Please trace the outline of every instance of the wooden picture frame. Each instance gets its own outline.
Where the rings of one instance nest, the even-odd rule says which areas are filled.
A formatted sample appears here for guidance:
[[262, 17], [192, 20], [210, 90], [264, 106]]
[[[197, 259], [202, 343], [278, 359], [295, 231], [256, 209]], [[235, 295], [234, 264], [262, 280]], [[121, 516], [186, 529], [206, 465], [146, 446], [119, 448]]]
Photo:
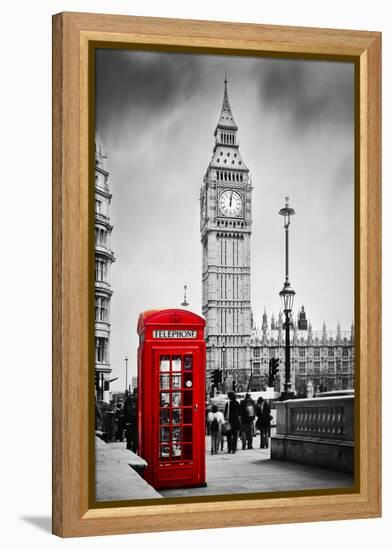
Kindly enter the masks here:
[[[381, 34], [376, 32], [289, 27], [74, 13], [63, 13], [53, 16], [53, 362], [53, 533], [62, 537], [256, 525], [295, 522], [376, 517], [381, 514], [381, 237]], [[91, 242], [89, 196], [91, 190], [89, 132], [91, 122], [89, 96], [89, 47], [103, 42], [161, 49], [288, 57], [344, 59], [354, 62], [356, 69], [356, 184], [356, 272], [355, 276], [357, 363], [357, 449], [358, 483], [353, 493], [283, 496], [270, 494], [262, 498], [243, 498], [218, 502], [219, 514], [215, 514], [216, 502], [194, 502], [90, 508], [89, 487], [91, 475], [88, 403], [93, 399], [88, 368], [91, 351], [89, 341], [91, 287], [89, 280]]]

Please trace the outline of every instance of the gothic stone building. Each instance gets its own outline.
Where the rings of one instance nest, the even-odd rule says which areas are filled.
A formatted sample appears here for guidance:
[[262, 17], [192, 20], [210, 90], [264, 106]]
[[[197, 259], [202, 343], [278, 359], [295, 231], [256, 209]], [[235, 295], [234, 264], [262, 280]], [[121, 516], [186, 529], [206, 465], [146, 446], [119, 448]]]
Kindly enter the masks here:
[[[248, 169], [240, 153], [237, 133], [238, 129], [232, 113], [225, 79], [221, 113], [214, 133], [215, 141], [212, 156], [206, 171], [200, 191], [200, 225], [202, 249], [202, 311], [206, 321], [207, 371], [207, 389], [210, 385], [210, 373], [216, 369], [222, 369], [225, 380], [225, 387], [245, 391], [250, 385], [255, 389], [264, 389], [268, 381], [269, 358], [276, 357], [280, 359], [279, 375], [276, 381], [276, 389], [282, 389], [284, 381], [284, 352], [285, 338], [281, 313], [276, 324], [273, 316], [269, 327], [265, 312], [261, 330], [253, 327], [250, 288], [250, 241], [252, 225], [252, 185]], [[336, 332], [327, 331], [324, 325], [322, 332], [313, 331], [310, 324], [307, 330], [299, 330], [299, 325], [293, 322], [291, 335], [292, 387], [298, 395], [305, 395], [307, 384], [311, 381], [315, 390], [352, 388], [354, 383], [354, 332], [343, 333], [338, 325]]]
[[202, 311], [206, 321], [207, 373], [207, 383], [212, 370], [221, 368], [227, 377], [227, 385], [231, 382], [238, 370], [250, 371], [250, 341], [252, 325], [252, 316], [250, 296], [250, 265], [251, 201], [252, 187], [248, 169], [242, 158], [239, 148], [237, 133], [238, 129], [232, 114], [227, 91], [227, 80], [225, 79], [223, 101], [220, 116], [214, 133], [215, 141], [212, 156], [206, 171], [200, 193], [201, 219], [200, 225], [202, 248]]
[[110, 325], [110, 302], [112, 293], [109, 276], [111, 264], [115, 261], [114, 255], [110, 247], [110, 237], [112, 229], [110, 222], [109, 208], [111, 197], [108, 181], [109, 174], [104, 167], [104, 157], [100, 142], [96, 138], [95, 145], [95, 386], [97, 399], [102, 400], [105, 392], [109, 389], [108, 377], [111, 372], [109, 353]]
[[[298, 321], [292, 322], [291, 339], [291, 364], [292, 388], [298, 396], [307, 396], [307, 385], [311, 382], [314, 392], [350, 389], [354, 388], [355, 361], [354, 342], [354, 326], [348, 331], [342, 331], [339, 323], [336, 331], [327, 330], [325, 322], [321, 331], [314, 331], [308, 322], [308, 330], [299, 330], [300, 324], [299, 318], [305, 312], [303, 307], [298, 316]], [[254, 328], [251, 338], [253, 376], [252, 387], [259, 390], [264, 389], [268, 384], [269, 360], [274, 357], [279, 358], [279, 371], [275, 384], [275, 389], [279, 391], [283, 388], [285, 368], [285, 332], [283, 328], [283, 318], [280, 311], [277, 322], [273, 314], [269, 326], [266, 312], [264, 312], [261, 330]]]

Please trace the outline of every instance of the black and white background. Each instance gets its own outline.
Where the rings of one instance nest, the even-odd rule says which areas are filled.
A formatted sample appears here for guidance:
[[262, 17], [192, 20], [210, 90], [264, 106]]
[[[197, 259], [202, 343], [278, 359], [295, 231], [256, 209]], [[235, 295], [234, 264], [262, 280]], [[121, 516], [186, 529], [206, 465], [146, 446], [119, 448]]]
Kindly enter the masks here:
[[259, 327], [265, 306], [269, 316], [280, 309], [279, 291], [282, 287], [284, 272], [284, 236], [279, 211], [287, 194], [296, 213], [290, 228], [290, 279], [297, 293], [295, 311], [304, 304], [314, 329], [321, 330], [324, 320], [329, 329], [335, 330], [339, 321], [343, 330], [349, 330], [354, 316], [354, 69], [353, 64], [322, 61], [149, 52], [100, 49], [96, 56], [96, 128], [106, 156], [105, 167], [110, 173], [109, 183], [112, 196], [110, 215], [112, 226], [111, 246], [117, 259], [111, 268], [111, 327], [110, 358], [113, 376], [119, 376], [112, 389], [125, 387], [124, 356], [129, 355], [129, 372], [136, 375], [137, 319], [140, 311], [158, 307], [179, 307], [183, 297], [183, 285], [187, 283], [190, 309], [201, 314], [201, 259], [199, 190], [215, 144], [213, 134], [221, 109], [225, 73], [228, 79], [228, 94], [237, 127], [241, 154], [250, 171], [254, 188], [252, 202], [251, 272], [252, 304], [255, 321]]

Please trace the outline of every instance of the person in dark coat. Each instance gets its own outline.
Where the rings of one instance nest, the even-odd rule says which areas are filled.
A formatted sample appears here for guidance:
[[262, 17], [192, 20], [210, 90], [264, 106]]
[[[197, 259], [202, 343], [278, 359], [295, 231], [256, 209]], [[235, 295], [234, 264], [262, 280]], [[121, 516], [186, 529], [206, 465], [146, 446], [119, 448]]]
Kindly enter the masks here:
[[247, 392], [245, 398], [240, 402], [241, 410], [241, 426], [242, 448], [244, 451], [248, 445], [248, 449], [253, 449], [253, 437], [255, 414], [255, 403], [250, 394]]
[[116, 441], [123, 441], [123, 435], [125, 427], [125, 416], [123, 408], [121, 403], [117, 403], [115, 413], [115, 417], [117, 429], [115, 437]]
[[257, 414], [256, 426], [260, 431], [260, 448], [268, 448], [269, 444], [270, 431], [270, 427], [271, 417], [270, 408], [267, 402], [261, 397], [258, 398], [256, 409], [256, 416]]
[[114, 408], [112, 403], [109, 404], [105, 403], [103, 410], [103, 418], [104, 434], [104, 439], [106, 443], [110, 443], [114, 441], [115, 435], [115, 413]]
[[227, 438], [228, 449], [228, 453], [234, 454], [236, 452], [237, 446], [238, 433], [240, 429], [241, 424], [241, 420], [240, 416], [241, 412], [240, 405], [236, 399], [236, 394], [232, 391], [228, 393], [228, 401], [225, 406], [224, 415], [225, 420], [226, 424], [225, 427]]
[[137, 396], [135, 392], [127, 397], [124, 404], [124, 418], [126, 434], [126, 448], [130, 450], [136, 454], [138, 446], [137, 421]]

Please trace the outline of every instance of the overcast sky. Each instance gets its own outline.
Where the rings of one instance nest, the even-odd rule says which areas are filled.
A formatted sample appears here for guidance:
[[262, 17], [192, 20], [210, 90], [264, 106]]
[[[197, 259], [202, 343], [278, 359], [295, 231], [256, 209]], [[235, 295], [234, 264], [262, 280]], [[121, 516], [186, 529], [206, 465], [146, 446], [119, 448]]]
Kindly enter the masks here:
[[225, 72], [228, 78], [228, 92], [233, 115], [238, 127], [241, 154], [253, 177], [253, 231], [251, 239], [251, 264], [252, 304], [255, 322], [260, 325], [263, 311], [278, 313], [280, 306], [279, 292], [284, 282], [284, 243], [283, 220], [278, 214], [287, 194], [296, 213], [290, 226], [290, 280], [296, 292], [295, 311], [303, 304], [314, 329], [320, 329], [325, 319], [328, 328], [335, 329], [339, 319], [343, 329], [349, 329], [353, 318], [354, 278], [354, 67], [349, 63], [108, 50], [98, 50], [96, 70], [96, 128], [107, 157], [105, 167], [110, 172], [112, 236], [111, 245], [117, 259], [111, 269], [112, 296], [111, 309], [111, 363], [114, 376], [121, 377], [112, 389], [124, 389], [124, 356], [129, 355], [129, 376], [136, 374], [137, 320], [140, 311], [158, 307], [179, 307], [183, 299], [183, 285], [187, 283], [190, 309], [201, 313], [201, 250], [199, 226], [199, 190], [215, 144], [213, 134], [221, 110]]

